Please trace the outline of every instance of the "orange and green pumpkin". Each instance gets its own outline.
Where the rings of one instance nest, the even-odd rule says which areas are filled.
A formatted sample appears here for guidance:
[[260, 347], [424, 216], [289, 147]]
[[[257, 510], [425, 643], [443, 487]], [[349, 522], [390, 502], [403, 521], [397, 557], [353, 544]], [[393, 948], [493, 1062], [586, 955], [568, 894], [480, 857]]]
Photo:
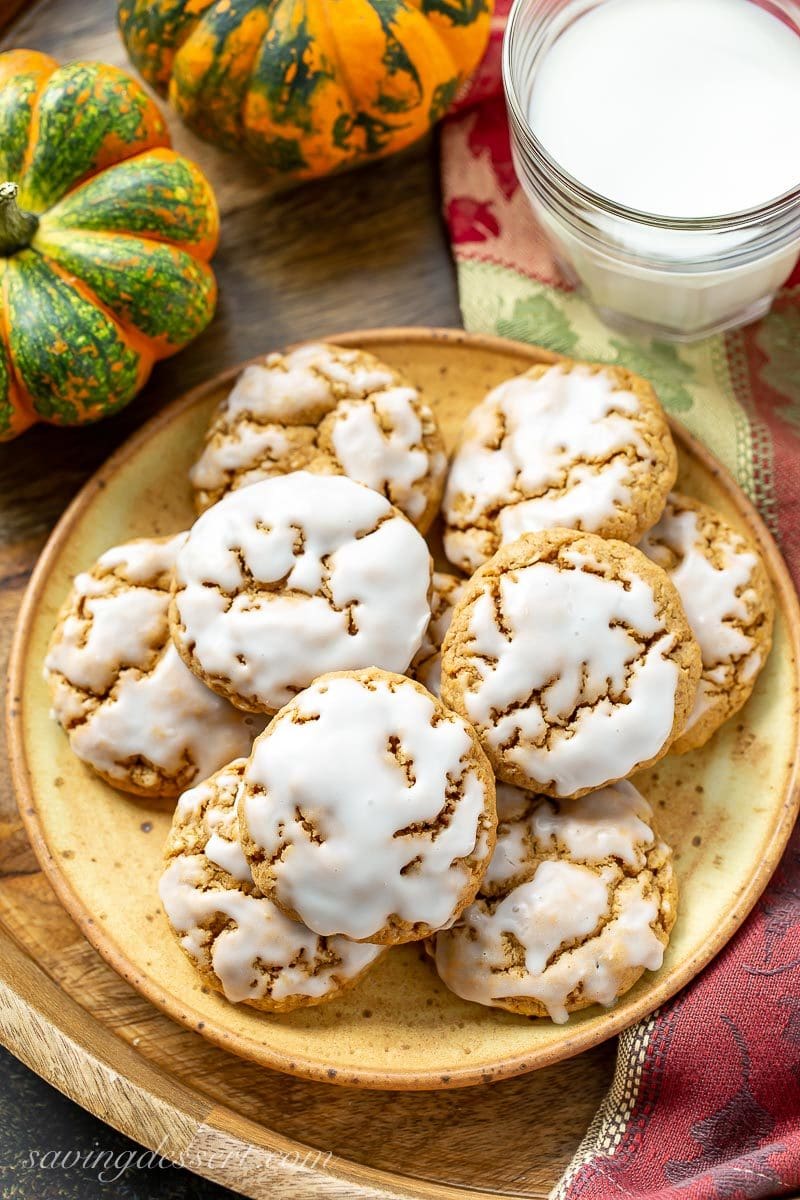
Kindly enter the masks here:
[[61, 425], [82, 424], [113, 413], [128, 403], [143, 385], [155, 360], [176, 352], [204, 328], [213, 314], [217, 288], [208, 262], [218, 242], [218, 217], [213, 192], [198, 168], [169, 148], [169, 136], [158, 108], [135, 80], [113, 66], [79, 61], [62, 67], [38, 51], [15, 50], [0, 54], [0, 441], [13, 437], [38, 420]]
[[119, 23], [131, 59], [147, 81], [168, 97], [182, 118], [200, 136], [229, 148], [245, 150], [277, 177], [312, 178], [395, 152], [418, 140], [449, 107], [462, 83], [478, 64], [488, 41], [493, 0], [120, 0]]

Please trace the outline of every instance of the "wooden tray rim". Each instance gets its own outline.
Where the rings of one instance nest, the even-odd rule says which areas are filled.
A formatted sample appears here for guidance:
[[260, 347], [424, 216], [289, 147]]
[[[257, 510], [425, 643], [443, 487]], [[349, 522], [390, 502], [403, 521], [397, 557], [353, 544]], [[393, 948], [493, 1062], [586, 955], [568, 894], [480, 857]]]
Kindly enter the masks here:
[[[155, 981], [139, 973], [119, 946], [96, 925], [50, 855], [36, 809], [24, 752], [24, 735], [19, 703], [32, 618], [53, 562], [79, 517], [105, 482], [142, 445], [208, 395], [235, 379], [249, 362], [264, 361], [263, 354], [224, 371], [170, 403], [125, 441], [81, 488], [53, 530], [32, 573], [17, 617], [9, 659], [7, 726], [10, 766], [23, 823], [37, 859], [59, 900], [90, 943], [120, 976], [170, 1018], [195, 1031], [201, 1025], [202, 1033], [212, 1044], [266, 1067], [313, 1081], [386, 1090], [440, 1090], [487, 1083], [487, 1068], [453, 1067], [446, 1081], [419, 1071], [351, 1071], [346, 1079], [329, 1079], [324, 1064], [293, 1055], [292, 1062], [280, 1052], [262, 1052], [254, 1058], [251, 1039], [229, 1032], [171, 996], [165, 996]], [[667, 980], [657, 983], [637, 1000], [610, 1010], [601, 1028], [589, 1026], [554, 1046], [505, 1059], [490, 1073], [492, 1082], [555, 1063], [594, 1047], [645, 1017], [683, 988], [716, 956], [745, 920], [775, 870], [800, 809], [800, 754], [795, 753], [778, 819], [764, 853], [736, 905], [703, 948], [676, 967]], [[795, 664], [800, 664], [800, 603], [785, 563], [772, 536], [754, 506], [722, 464], [684, 426], [670, 417], [671, 432], [721, 484], [756, 540], [768, 565], [779, 606], [786, 615]], [[532, 344], [460, 330], [411, 326], [348, 331], [315, 340], [358, 345], [417, 342], [464, 344], [534, 362], [554, 362], [563, 357]]]

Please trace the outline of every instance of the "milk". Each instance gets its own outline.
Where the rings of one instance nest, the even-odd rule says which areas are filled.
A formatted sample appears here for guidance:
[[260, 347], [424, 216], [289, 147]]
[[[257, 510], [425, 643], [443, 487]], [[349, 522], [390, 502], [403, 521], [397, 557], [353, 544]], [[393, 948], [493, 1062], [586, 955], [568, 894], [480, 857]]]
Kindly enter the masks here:
[[800, 185], [800, 38], [780, 20], [749, 0], [609, 0], [570, 25], [546, 54], [534, 78], [529, 107], [530, 126], [551, 156], [581, 183], [626, 207], [668, 217], [695, 218], [721, 215], [759, 206]]
[[[661, 336], [690, 339], [762, 316], [800, 255], [800, 203], [784, 196], [800, 187], [800, 37], [788, 20], [800, 21], [799, 0], [776, 0], [787, 22], [750, 0], [599, 0], [516, 0], [505, 48], [504, 77], [511, 116], [514, 154], [520, 178], [566, 269], [611, 322]], [[552, 182], [541, 147], [564, 175]], [[772, 205], [762, 220], [734, 215]], [[605, 199], [594, 202], [580, 193], [581, 186]]]

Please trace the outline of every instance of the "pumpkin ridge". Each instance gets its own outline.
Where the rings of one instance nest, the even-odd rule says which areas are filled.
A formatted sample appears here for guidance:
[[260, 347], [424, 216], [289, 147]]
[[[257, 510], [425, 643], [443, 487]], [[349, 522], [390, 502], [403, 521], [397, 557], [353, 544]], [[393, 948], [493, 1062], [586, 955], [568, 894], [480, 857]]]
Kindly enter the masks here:
[[[188, 10], [195, 5], [184, 0], [176, 14], [170, 37], [166, 33], [168, 15], [164, 14], [168, 6], [163, 0], [121, 0], [118, 11], [118, 24], [121, 35], [128, 49], [130, 57], [144, 79], [162, 96], [166, 95], [176, 55], [194, 31], [209, 8], [216, 4], [218, 0], [205, 0], [206, 7], [197, 13]], [[162, 53], [161, 62], [157, 57], [154, 65], [145, 55], [138, 52], [138, 37], [141, 37], [140, 12], [144, 9], [144, 22], [152, 21], [145, 30], [146, 46], [155, 45]]]
[[[109, 167], [156, 146], [170, 144], [169, 134], [160, 111], [139, 83], [118, 68], [94, 61], [77, 61], [60, 66], [49, 77], [37, 96], [32, 115], [25, 168], [19, 179], [21, 204], [35, 213], [45, 211], [75, 187]], [[77, 168], [92, 145], [94, 150], [84, 169], [77, 170], [71, 178], [61, 177], [54, 186], [62, 189], [55, 195], [52, 174], [59, 163], [63, 174], [72, 161]], [[57, 126], [71, 116], [67, 138], [55, 128], [47, 129], [48, 136], [43, 136], [43, 107], [47, 99], [50, 103], [46, 111], [49, 124]], [[93, 143], [91, 118], [104, 111], [112, 115], [99, 124], [99, 141]], [[55, 101], [48, 96], [49, 88], [54, 88]], [[62, 88], [62, 98], [58, 97], [57, 87]], [[52, 144], [55, 140], [58, 144], [57, 154]]]
[[[129, 344], [116, 323], [80, 293], [83, 314], [74, 314], [76, 288], [63, 278], [42, 255], [28, 248], [7, 261], [9, 330], [8, 346], [17, 374], [30, 397], [37, 419], [60, 425], [81, 424], [116, 411], [125, 406], [141, 386], [149, 366]], [[90, 325], [86, 317], [93, 312], [97, 320]], [[35, 295], [38, 301], [32, 306], [28, 300]]]
[[19, 174], [20, 181], [27, 175], [31, 162], [35, 145], [38, 141], [39, 131], [39, 108], [41, 96], [47, 83], [58, 68], [56, 63], [51, 74], [42, 78], [41, 84], [34, 94], [29, 125], [27, 142]]
[[8, 425], [0, 434], [0, 441], [4, 441], [20, 434], [36, 422], [37, 418], [34, 402], [24, 385], [16, 369], [10, 345], [9, 308], [7, 294], [7, 276], [6, 261], [0, 261], [1, 272], [0, 277], [0, 339], [9, 376], [7, 398], [10, 414]]
[[137, 382], [137, 392], [149, 375], [156, 358], [150, 340], [138, 330], [128, 325], [105, 303], [97, 295], [83, 279], [62, 266], [58, 261], [31, 245], [31, 250], [46, 264], [51, 271], [72, 288], [85, 300], [98, 309], [118, 330], [122, 341], [136, 354], [141, 363], [147, 363], [146, 373]]
[[[213, 316], [216, 300], [216, 283], [209, 265], [178, 246], [116, 230], [44, 230], [31, 246], [64, 276], [77, 279], [83, 286], [86, 297], [112, 317], [138, 350], [138, 342], [143, 338], [155, 362], [176, 353], [203, 329]], [[77, 254], [70, 248], [80, 244], [84, 240], [83, 254]], [[127, 314], [107, 295], [109, 291], [116, 292], [119, 304]], [[101, 276], [111, 274], [111, 288]], [[103, 249], [112, 251], [107, 259], [103, 258]], [[114, 250], [119, 258], [114, 262]]]
[[[30, 92], [27, 124], [24, 131], [25, 141], [22, 157], [15, 170], [8, 172], [6, 177], [15, 180], [22, 177], [26, 168], [26, 159], [30, 152], [31, 142], [30, 134], [33, 120], [33, 113], [38, 102], [38, 98], [50, 77], [58, 67], [57, 62], [48, 56], [35, 51], [18, 50], [7, 52], [0, 81], [0, 89], [4, 89], [7, 83], [26, 78], [23, 64], [26, 58], [35, 58], [37, 67], [43, 68], [39, 76], [32, 69], [27, 72], [27, 78], [35, 78], [34, 89]], [[9, 67], [15, 64], [18, 69], [9, 71]], [[43, 73], [50, 67], [49, 73]]]
[[[183, 250], [207, 264], [216, 250], [219, 236], [219, 214], [215, 196], [203, 174], [195, 163], [168, 147], [156, 147], [111, 166], [78, 184], [41, 217], [40, 228], [46, 234], [74, 230], [83, 232], [128, 235]], [[116, 224], [109, 213], [108, 224], [93, 223], [91, 208], [81, 222], [80, 205], [87, 193], [109, 183], [111, 196], [120, 197], [119, 178], [138, 166], [145, 168], [144, 194], [139, 208], [148, 221], [144, 228], [137, 228], [135, 224]], [[165, 178], [159, 181], [161, 206], [156, 205], [154, 197], [146, 193], [154, 191], [153, 171], [148, 169], [155, 165], [165, 168]], [[180, 189], [186, 190], [187, 182], [169, 177], [173, 170], [188, 174], [188, 183], [198, 190], [179, 201], [178, 193]], [[185, 209], [185, 224], [167, 225], [170, 210]], [[160, 214], [165, 226], [161, 231], [149, 222], [153, 214]], [[185, 230], [186, 236], [169, 236], [181, 229]], [[191, 227], [189, 220], [194, 214], [196, 223]], [[133, 208], [128, 215], [132, 217], [139, 209]], [[77, 219], [72, 219], [71, 210], [76, 210]]]
[[[182, 117], [201, 136], [215, 141], [227, 148], [233, 148], [244, 132], [243, 109], [255, 64], [277, 0], [216, 0], [205, 10], [175, 57], [169, 87], [169, 98]], [[248, 37], [242, 37], [243, 27], [263, 24], [262, 30], [248, 29]]]
[[335, 65], [341, 84], [343, 93], [347, 100], [351, 116], [355, 122], [358, 114], [358, 109], [353, 87], [341, 53], [338, 39], [336, 35], [334, 23], [331, 19], [329, 8], [329, 0], [319, 0], [320, 10], [331, 48], [335, 59]]

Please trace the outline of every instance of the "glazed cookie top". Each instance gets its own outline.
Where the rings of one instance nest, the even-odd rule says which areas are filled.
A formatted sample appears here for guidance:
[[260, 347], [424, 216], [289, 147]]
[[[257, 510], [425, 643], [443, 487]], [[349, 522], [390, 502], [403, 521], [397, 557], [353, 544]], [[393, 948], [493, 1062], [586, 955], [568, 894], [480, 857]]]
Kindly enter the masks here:
[[220, 499], [226, 492], [267, 477], [301, 469], [345, 475], [380, 492], [424, 531], [430, 524], [441, 500], [446, 464], [443, 441], [432, 412], [415, 387], [369, 353], [325, 344], [306, 344], [285, 355], [276, 353], [246, 368], [211, 422], [202, 454], [190, 472], [200, 512]]
[[448, 711], [416, 682], [386, 672], [368, 670], [322, 677], [277, 715], [265, 736], [256, 741], [246, 769], [240, 807], [244, 847], [260, 889], [288, 913], [322, 934], [342, 933], [356, 940], [411, 941], [449, 923], [474, 896], [495, 842], [494, 778], [472, 730], [463, 719]]
[[57, 622], [45, 662], [45, 674], [50, 686], [54, 716], [68, 733], [74, 753], [117, 786], [146, 795], [175, 796], [198, 776], [209, 774], [231, 757], [248, 752], [253, 736], [264, 724], [246, 717], [209, 690], [186, 669], [170, 640], [168, 620], [171, 581], [175, 558], [187, 535], [183, 533], [171, 538], [137, 540], [108, 550], [89, 570], [78, 575]]
[[484, 1004], [549, 1015], [558, 1023], [566, 1021], [569, 1012], [592, 1003], [611, 1004], [645, 969], [658, 970], [676, 914], [676, 892], [669, 849], [653, 833], [651, 807], [630, 783], [623, 782], [576, 800], [555, 801], [507, 789], [501, 789], [497, 848], [479, 898], [463, 914], [457, 926], [436, 936], [435, 959], [441, 978], [461, 997]]
[[420, 682], [434, 695], [439, 697], [441, 688], [441, 646], [451, 622], [454, 606], [461, 597], [466, 581], [450, 574], [435, 571], [433, 575], [431, 602], [431, 619], [419, 650], [413, 659], [409, 673]]
[[628, 872], [640, 871], [646, 864], [646, 851], [655, 843], [651, 827], [652, 811], [647, 801], [629, 781], [624, 780], [574, 799], [561, 801], [537, 795], [503, 783], [497, 785], [498, 828], [496, 849], [480, 888], [483, 896], [502, 895], [531, 878], [544, 858], [565, 856], [573, 861], [595, 864], [615, 862]]
[[184, 951], [231, 1002], [247, 1002], [261, 1007], [279, 1009], [319, 1002], [356, 977], [382, 953], [381, 947], [355, 943], [343, 938], [321, 939], [302, 925], [290, 920], [256, 890], [240, 841], [235, 800], [246, 760], [237, 760], [179, 798], [165, 853], [165, 869], [158, 889], [168, 919]]
[[694, 701], [701, 657], [675, 591], [667, 575], [629, 545], [565, 529], [525, 536], [501, 551], [472, 578], [456, 610], [443, 647], [442, 699], [473, 723], [500, 779], [557, 796], [577, 795], [627, 776], [661, 756], [682, 727]]
[[754, 548], [710, 506], [676, 493], [670, 496], [662, 518], [640, 543], [640, 549], [671, 575], [702, 653], [702, 672], [696, 702], [676, 747], [679, 751], [701, 745], [747, 699], [770, 650], [774, 610], [772, 591], [764, 566]]
[[677, 471], [677, 459], [666, 418], [649, 383], [620, 367], [576, 363], [566, 360], [554, 365], [540, 365], [495, 387], [470, 415], [451, 465], [444, 499], [445, 549], [450, 561], [469, 573], [523, 533], [567, 527], [633, 542], [657, 520]]
[[171, 618], [173, 637], [187, 664], [212, 687], [241, 707], [257, 711], [275, 711], [322, 672], [376, 665], [404, 672], [420, 644], [429, 619], [430, 556], [425, 542], [415, 528], [379, 494], [344, 477], [297, 472], [232, 492], [197, 520], [178, 556]]

